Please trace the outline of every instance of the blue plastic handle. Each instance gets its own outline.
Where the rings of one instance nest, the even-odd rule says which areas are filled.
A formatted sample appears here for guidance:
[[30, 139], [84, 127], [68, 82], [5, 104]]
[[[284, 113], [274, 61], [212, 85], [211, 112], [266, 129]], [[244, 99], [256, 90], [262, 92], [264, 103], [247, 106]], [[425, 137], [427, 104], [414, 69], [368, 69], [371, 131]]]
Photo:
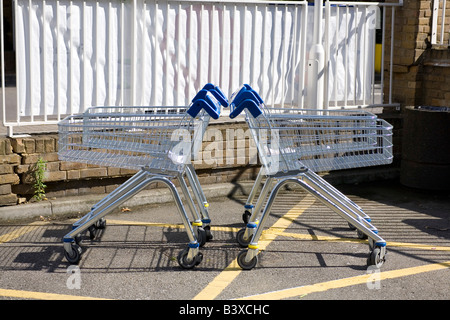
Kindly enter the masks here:
[[228, 101], [226, 97], [220, 89], [220, 88], [209, 83], [203, 87], [203, 89], [199, 91], [193, 99], [187, 113], [193, 117], [196, 117], [199, 112], [203, 109], [214, 119], [218, 119], [220, 115], [220, 106], [207, 94], [210, 93], [223, 107], [228, 107]]
[[248, 110], [254, 118], [258, 117], [262, 112], [259, 106], [264, 102], [257, 92], [253, 90], [250, 85], [244, 84], [243, 86], [230, 103], [231, 112], [230, 113], [230, 118], [232, 119], [239, 115], [244, 109]]
[[209, 83], [202, 88], [209, 91], [218, 101], [223, 107], [227, 107], [229, 106], [227, 97], [225, 95], [218, 86], [214, 86], [213, 84]]

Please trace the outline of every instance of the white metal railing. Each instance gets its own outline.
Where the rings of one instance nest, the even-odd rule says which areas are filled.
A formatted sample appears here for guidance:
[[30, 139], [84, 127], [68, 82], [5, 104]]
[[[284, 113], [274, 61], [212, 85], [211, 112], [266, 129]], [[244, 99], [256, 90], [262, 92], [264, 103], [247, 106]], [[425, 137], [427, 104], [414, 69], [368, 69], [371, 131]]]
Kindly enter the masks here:
[[[228, 96], [243, 83], [248, 83], [259, 92], [268, 105], [309, 107], [306, 97], [317, 84], [308, 77], [314, 21], [314, 6], [309, 6], [307, 1], [232, 1], [210, 2], [202, 0], [163, 0], [159, 1], [137, 0], [14, 0], [17, 91], [15, 108], [6, 107], [3, 94], [3, 124], [11, 128], [20, 125], [58, 123], [65, 115], [81, 112], [92, 105], [187, 105], [195, 92], [208, 82], [219, 85]], [[389, 3], [325, 1], [324, 18], [320, 20], [324, 30], [322, 38], [326, 63], [317, 73], [325, 78], [323, 107], [340, 108], [380, 105], [393, 105], [390, 89], [385, 99], [375, 94], [374, 61], [374, 30], [371, 26], [378, 11], [373, 8], [392, 9], [391, 22], [391, 56], [394, 47], [393, 30], [396, 6], [402, 3]], [[381, 75], [381, 89], [385, 83]]]
[[444, 0], [433, 0], [433, 7], [431, 33], [431, 44], [439, 46], [450, 46], [450, 1]]
[[[326, 75], [324, 95], [325, 104], [329, 109], [361, 106], [397, 106], [400, 104], [392, 102], [392, 84], [393, 58], [390, 59], [388, 71], [387, 95], [384, 95], [385, 79], [385, 51], [388, 49], [392, 58], [394, 49], [395, 15], [396, 8], [404, 5], [402, 0], [395, 3], [354, 1], [356, 2], [340, 1], [327, 1], [325, 5], [326, 9], [325, 46], [327, 66], [325, 68]], [[375, 75], [375, 32], [378, 28], [382, 33], [381, 39], [380, 76], [380, 82], [376, 84]], [[332, 59], [341, 59], [343, 62], [340, 69], [338, 64], [331, 65]], [[336, 24], [332, 24], [331, 14], [339, 18]], [[336, 96], [340, 85], [344, 94], [340, 97]], [[390, 37], [390, 47], [386, 48], [386, 37]], [[387, 9], [391, 11], [390, 20], [386, 18]], [[386, 34], [386, 25], [390, 25], [390, 35]], [[358, 79], [364, 79], [364, 82], [358, 83]], [[357, 54], [361, 47], [365, 50]], [[361, 73], [360, 77], [356, 76], [359, 71]], [[343, 28], [344, 32], [338, 35]]]

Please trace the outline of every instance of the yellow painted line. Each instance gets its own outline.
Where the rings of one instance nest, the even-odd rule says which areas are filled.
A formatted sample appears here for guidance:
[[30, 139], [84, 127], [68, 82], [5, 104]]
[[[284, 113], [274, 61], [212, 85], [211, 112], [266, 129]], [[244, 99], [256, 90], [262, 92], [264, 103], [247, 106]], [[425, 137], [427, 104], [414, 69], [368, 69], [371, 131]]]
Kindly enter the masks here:
[[[277, 300], [302, 296], [308, 294], [346, 287], [356, 285], [372, 282], [374, 279], [374, 274], [367, 274], [363, 275], [319, 283], [316, 284], [298, 287], [245, 297], [237, 300], [263, 300], [268, 299], [273, 300]], [[375, 276], [378, 281], [414, 275], [422, 273], [436, 271], [450, 268], [450, 261], [447, 262], [432, 264], [421, 266], [381, 272]]]
[[[328, 236], [321, 236], [306, 234], [301, 234], [284, 232], [276, 230], [266, 230], [267, 233], [275, 234], [279, 236], [282, 236], [294, 238], [302, 240], [328, 241], [331, 242], [342, 242], [363, 243], [367, 243], [367, 240], [358, 239], [354, 238], [344, 238]], [[387, 247], [405, 247], [410, 248], [427, 250], [446, 251], [450, 251], [450, 247], [431, 245], [412, 243], [397, 242], [387, 241]]]
[[[367, 240], [358, 239], [352, 238], [344, 238], [328, 236], [321, 236], [306, 234], [289, 233], [271, 228], [270, 230], [266, 230], [266, 233], [275, 234], [279, 236], [284, 236], [298, 239], [303, 240], [328, 241], [333, 242], [342, 242], [363, 243], [367, 243]], [[387, 247], [401, 247], [418, 249], [427, 250], [446, 251], [450, 251], [450, 247], [443, 246], [429, 245], [413, 243], [408, 243], [388, 241], [386, 243]]]
[[385, 242], [387, 243], [387, 247], [404, 247], [418, 249], [428, 250], [445, 251], [450, 251], [450, 247], [440, 246], [428, 245], [412, 243], [392, 242]]
[[42, 222], [37, 221], [25, 226], [18, 228], [11, 232], [0, 236], [0, 244], [8, 242], [13, 240], [34, 230], [38, 227], [44, 225]]
[[107, 219], [107, 224], [123, 225], [132, 226], [151, 226], [158, 227], [177, 228], [184, 228], [184, 224], [172, 224], [162, 223], [142, 222], [137, 221], [117, 220], [113, 220]]
[[18, 290], [0, 289], [0, 296], [5, 297], [9, 297], [26, 299], [49, 300], [109, 300], [107, 299], [97, 298], [81, 296], [77, 296], [60, 294], [48, 293], [40, 292], [24, 291]]
[[[173, 224], [161, 223], [141, 222], [137, 221], [119, 220], [112, 220], [108, 219], [107, 222], [109, 224], [121, 225], [138, 226], [162, 227], [169, 228], [180, 228], [180, 229], [184, 228], [184, 224]], [[240, 228], [232, 227], [215, 226], [211, 226], [211, 230], [215, 231], [236, 232], [240, 230]]]
[[[243, 270], [238, 266], [236, 258], [217, 276], [199, 293], [192, 300], [210, 300], [215, 299]], [[276, 221], [274, 225], [270, 228], [276, 228], [279, 230], [285, 230], [291, 223], [294, 220], [299, 216], [313, 204], [315, 200], [312, 196], [308, 195], [282, 217]], [[275, 239], [276, 235], [265, 234], [265, 236], [260, 238], [259, 244], [260, 250], [264, 249], [269, 245], [271, 241]]]
[[[367, 243], [367, 240], [365, 240], [354, 238], [344, 238], [328, 236], [322, 236], [307, 234], [301, 234], [285, 232], [286, 227], [285, 224], [294, 220], [298, 217], [295, 212], [295, 206], [293, 209], [280, 219], [280, 223], [274, 225], [268, 229], [264, 230], [260, 240], [272, 240], [277, 236], [281, 236], [290, 237], [302, 240], [312, 240], [321, 241], [340, 242], [363, 243]], [[161, 227], [172, 228], [184, 228], [184, 224], [176, 224], [158, 223], [123, 220], [112, 220], [108, 219], [107, 224], [141, 226]], [[393, 247], [404, 247], [417, 249], [443, 251], [450, 251], [450, 247], [442, 246], [428, 245], [413, 243], [396, 242], [388, 241], [386, 246]], [[0, 245], [2, 242], [2, 238], [6, 239], [5, 243], [33, 230], [26, 226], [6, 235], [0, 237]], [[215, 231], [232, 232], [237, 232], [242, 228], [218, 226], [211, 226], [211, 230]], [[43, 225], [46, 223], [40, 222], [30, 224], [34, 226]], [[266, 248], [260, 246], [260, 250]]]

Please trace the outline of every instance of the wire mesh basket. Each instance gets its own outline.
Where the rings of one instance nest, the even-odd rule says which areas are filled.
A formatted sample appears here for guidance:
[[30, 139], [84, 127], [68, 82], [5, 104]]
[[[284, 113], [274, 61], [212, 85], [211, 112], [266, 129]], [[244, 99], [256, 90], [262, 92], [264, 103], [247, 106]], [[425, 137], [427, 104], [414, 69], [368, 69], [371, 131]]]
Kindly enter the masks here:
[[204, 131], [211, 117], [202, 111], [197, 117], [193, 118], [185, 112], [187, 107], [92, 107], [82, 114], [69, 116], [59, 123], [59, 156], [61, 160], [132, 169], [146, 168], [164, 171], [171, 171], [182, 172], [184, 164], [191, 160], [190, 155], [195, 155], [198, 151]]
[[234, 94], [231, 101], [232, 111], [230, 116], [234, 117], [245, 109], [246, 113], [246, 119], [256, 143], [261, 161], [268, 172], [300, 170], [303, 166], [317, 172], [379, 165], [391, 163], [393, 158], [392, 147], [392, 126], [384, 120], [369, 112], [362, 110], [323, 110], [291, 108], [269, 108], [263, 103], [254, 103], [245, 97], [239, 98]]
[[179, 106], [169, 107], [163, 106], [127, 107], [116, 106], [88, 108], [83, 114], [69, 116], [58, 123], [59, 137], [58, 153], [61, 160], [132, 169], [146, 168], [151, 171], [172, 172], [182, 172], [186, 164], [196, 155], [201, 144], [203, 135], [211, 118], [218, 119], [221, 106], [228, 106], [228, 102], [225, 96], [219, 88], [209, 83], [202, 88], [196, 95], [189, 106]]
[[[69, 116], [58, 123], [59, 135], [59, 148], [58, 153], [61, 160], [132, 169], [139, 169], [134, 175], [93, 206], [90, 211], [72, 225], [72, 229], [63, 239], [66, 260], [74, 265], [80, 261], [82, 252], [80, 245], [82, 231], [89, 231], [91, 240], [95, 238], [96, 230], [105, 228], [106, 224], [104, 217], [120, 205], [151, 184], [156, 182], [164, 184], [169, 188], [179, 212], [189, 239], [188, 247], [181, 251], [177, 258], [181, 267], [189, 269], [199, 264], [203, 256], [199, 251], [199, 247], [212, 238], [206, 198], [202, 190], [193, 166], [190, 161], [197, 153], [202, 143], [203, 135], [211, 118], [218, 119], [221, 106], [228, 107], [228, 101], [219, 88], [208, 83], [194, 98], [188, 107], [90, 107], [82, 114]], [[195, 221], [190, 222], [178, 191], [173, 182], [172, 178], [177, 178], [182, 193]], [[185, 179], [189, 182], [192, 191], [189, 190]]]
[[[291, 108], [267, 108], [259, 96], [249, 85], [244, 85], [230, 97], [230, 117], [234, 118], [244, 111], [246, 120], [258, 150], [258, 154], [263, 166], [258, 175], [247, 200], [243, 217], [246, 227], [237, 232], [237, 241], [241, 247], [248, 247], [238, 255], [237, 260], [240, 267], [249, 270], [257, 265], [259, 248], [258, 243], [275, 199], [281, 188], [288, 183], [295, 183], [346, 220], [351, 228], [358, 230], [358, 237], [369, 239], [369, 249], [368, 265], [379, 267], [385, 262], [386, 242], [378, 234], [378, 230], [370, 223], [371, 219], [364, 213], [360, 207], [318, 175], [315, 171], [337, 170], [392, 163], [392, 126], [372, 113], [361, 110], [318, 110]], [[252, 204], [264, 176], [268, 177], [263, 185], [257, 201]], [[272, 183], [278, 181], [274, 187]]]

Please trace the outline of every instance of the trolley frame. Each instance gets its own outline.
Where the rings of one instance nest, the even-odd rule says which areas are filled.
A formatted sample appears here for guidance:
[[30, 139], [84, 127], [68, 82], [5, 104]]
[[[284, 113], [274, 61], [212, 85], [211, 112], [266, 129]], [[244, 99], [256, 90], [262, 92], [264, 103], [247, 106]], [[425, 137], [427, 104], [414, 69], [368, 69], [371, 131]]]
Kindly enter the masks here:
[[[178, 254], [178, 262], [181, 267], [189, 269], [199, 264], [203, 256], [198, 248], [212, 238], [208, 209], [209, 205], [200, 184], [194, 168], [190, 161], [197, 154], [202, 138], [211, 118], [216, 119], [220, 116], [220, 105], [227, 107], [229, 102], [219, 88], [207, 83], [194, 98], [188, 107], [90, 107], [81, 115], [68, 116], [59, 123], [59, 148], [58, 153], [61, 160], [118, 167], [139, 170], [134, 175], [93, 206], [90, 212], [74, 223], [71, 231], [63, 237], [65, 259], [76, 265], [82, 257], [81, 234], [87, 230], [93, 240], [98, 230], [106, 227], [105, 216], [149, 185], [156, 182], [161, 182], [169, 188], [179, 212], [189, 239], [189, 245]], [[181, 189], [193, 218], [192, 224], [189, 219], [178, 191], [173, 182], [174, 178], [178, 179]], [[195, 201], [192, 196], [185, 180], [187, 180], [191, 188]]]
[[[386, 255], [386, 241], [378, 235], [378, 231], [371, 223], [371, 219], [360, 207], [313, 171], [328, 170], [335, 170], [392, 163], [392, 126], [367, 111], [343, 111], [267, 108], [260, 96], [248, 85], [244, 85], [230, 97], [230, 117], [234, 118], [243, 112], [257, 146], [259, 158], [263, 164], [247, 200], [243, 217], [246, 227], [237, 232], [237, 240], [240, 246], [248, 248], [238, 255], [238, 264], [244, 269], [251, 269], [256, 266], [258, 255], [258, 242], [264, 227], [271, 208], [281, 187], [290, 183], [298, 184], [302, 188], [347, 221], [350, 227], [358, 231], [358, 237], [368, 239], [369, 249], [368, 265], [379, 267], [384, 263]], [[353, 162], [347, 165], [344, 161], [324, 161], [324, 155], [332, 159], [351, 157]], [[326, 142], [320, 134], [307, 136], [311, 130], [327, 130]], [[264, 178], [266, 179], [254, 206], [253, 201]], [[262, 141], [261, 130], [267, 130], [266, 135], [267, 141]], [[274, 144], [274, 131], [282, 137]], [[341, 138], [338, 133], [347, 133], [347, 137]], [[263, 205], [269, 194], [268, 201], [263, 209]], [[303, 133], [306, 137], [303, 141]]]

